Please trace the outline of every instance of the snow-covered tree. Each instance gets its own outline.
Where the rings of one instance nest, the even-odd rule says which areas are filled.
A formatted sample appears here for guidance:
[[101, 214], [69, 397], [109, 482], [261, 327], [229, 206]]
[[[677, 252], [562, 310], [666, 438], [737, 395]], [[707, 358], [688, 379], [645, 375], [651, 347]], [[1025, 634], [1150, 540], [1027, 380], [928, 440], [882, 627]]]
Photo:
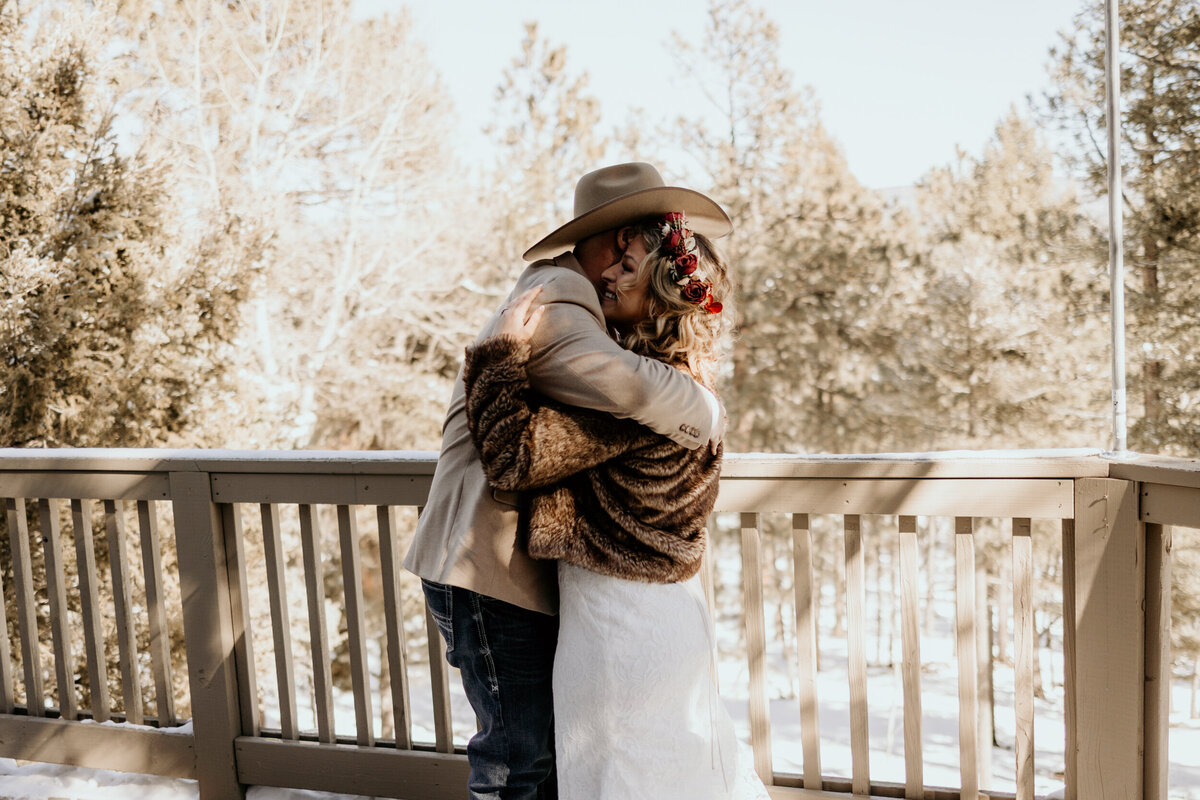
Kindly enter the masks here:
[[251, 227], [266, 248], [246, 255], [241, 268], [255, 276], [242, 346], [241, 418], [212, 422], [224, 426], [230, 444], [297, 447], [435, 447], [442, 413], [429, 399], [449, 384], [457, 368], [459, 341], [444, 330], [457, 308], [443, 290], [462, 277], [463, 218], [454, 199], [464, 184], [449, 151], [450, 105], [406, 14], [366, 20], [354, 19], [345, 0], [215, 3], [202, 0], [177, 0], [166, 5], [126, 3], [122, 8], [129, 47], [128, 63], [146, 143], [172, 153], [187, 176], [193, 214], [239, 229]]
[[97, 53], [103, 42], [101, 16], [45, 13], [33, 20], [22, 17], [17, 2], [0, 2], [0, 350], [6, 377], [0, 384], [0, 443], [6, 446], [133, 446], [205, 440], [195, 434], [201, 418], [196, 411], [225, 369], [245, 287], [218, 232], [181, 226], [177, 183], [167, 164], [144, 153], [121, 154], [115, 131], [113, 76]]

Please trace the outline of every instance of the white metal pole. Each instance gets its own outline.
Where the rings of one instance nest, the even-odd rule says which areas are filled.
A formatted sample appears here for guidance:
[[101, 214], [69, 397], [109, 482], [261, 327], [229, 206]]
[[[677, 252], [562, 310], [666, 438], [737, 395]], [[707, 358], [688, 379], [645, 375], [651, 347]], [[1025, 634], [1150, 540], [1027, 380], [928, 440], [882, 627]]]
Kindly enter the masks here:
[[1122, 167], [1120, 155], [1120, 130], [1121, 126], [1120, 91], [1118, 0], [1106, 0], [1106, 49], [1105, 60], [1106, 82], [1106, 110], [1108, 145], [1107, 167], [1108, 171], [1109, 249], [1112, 374], [1113, 450], [1121, 454], [1127, 450], [1126, 371], [1125, 344], [1123, 240], [1122, 193]]

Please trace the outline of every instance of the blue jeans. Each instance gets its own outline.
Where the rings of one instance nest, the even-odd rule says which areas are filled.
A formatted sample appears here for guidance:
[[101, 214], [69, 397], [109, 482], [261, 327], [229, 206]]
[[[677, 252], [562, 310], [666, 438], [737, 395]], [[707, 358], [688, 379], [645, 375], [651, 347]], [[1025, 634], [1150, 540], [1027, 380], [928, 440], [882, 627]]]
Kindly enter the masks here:
[[446, 660], [460, 671], [465, 692], [481, 727], [466, 747], [471, 770], [468, 785], [471, 800], [553, 800], [557, 795], [554, 771], [552, 672], [558, 625], [557, 617], [532, 611], [468, 590], [423, 580], [423, 590], [431, 613], [446, 644]]

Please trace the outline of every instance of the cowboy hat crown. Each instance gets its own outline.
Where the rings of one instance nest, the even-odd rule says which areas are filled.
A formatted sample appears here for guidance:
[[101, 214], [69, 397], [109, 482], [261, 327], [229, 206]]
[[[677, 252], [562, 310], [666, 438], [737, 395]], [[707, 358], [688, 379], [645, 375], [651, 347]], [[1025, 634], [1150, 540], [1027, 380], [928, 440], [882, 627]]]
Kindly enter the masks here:
[[702, 193], [681, 187], [667, 186], [656, 168], [645, 162], [632, 162], [604, 167], [584, 175], [576, 185], [574, 200], [574, 218], [534, 244], [522, 256], [527, 262], [556, 255], [591, 235], [615, 228], [645, 216], [682, 211], [690, 229], [710, 238], [721, 238], [733, 230], [729, 217], [717, 203]]

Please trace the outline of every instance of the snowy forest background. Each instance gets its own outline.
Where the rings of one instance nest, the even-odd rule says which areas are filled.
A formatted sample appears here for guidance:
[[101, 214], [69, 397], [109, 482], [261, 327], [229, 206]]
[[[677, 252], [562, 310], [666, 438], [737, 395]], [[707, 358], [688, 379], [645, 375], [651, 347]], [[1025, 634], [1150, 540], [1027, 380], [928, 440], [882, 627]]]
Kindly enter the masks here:
[[[436, 450], [446, 401], [466, 343], [511, 287], [526, 246], [571, 216], [571, 190], [578, 176], [602, 163], [639, 158], [662, 165], [666, 178], [709, 192], [730, 210], [735, 233], [722, 243], [735, 280], [737, 327], [722, 380], [730, 452], [835, 453], [1109, 446], [1110, 400], [1101, 2], [1086, 2], [1047, 59], [1054, 89], [1010, 108], [989, 139], [930, 169], [911, 191], [882, 193], [860, 185], [819, 114], [819, 97], [780, 65], [778, 29], [750, 0], [710, 0], [705, 40], [676, 42], [683, 90], [721, 109], [722, 126], [643, 115], [612, 125], [571, 61], [569, 45], [547, 40], [531, 22], [497, 83], [491, 127], [495, 162], [469, 165], [449, 145], [454, 110], [405, 11], [360, 20], [339, 0], [121, 0], [0, 1], [0, 447], [200, 447]], [[1125, 0], [1121, 25], [1131, 450], [1200, 457], [1200, 108], [1200, 1]], [[1200, 559], [1192, 531], [1175, 538], [1173, 658], [1194, 689], [1184, 715], [1200, 715], [1194, 687], [1200, 648]], [[766, 587], [786, 650], [789, 577], [786, 519], [764, 522], [776, 582]], [[1044, 590], [1037, 614], [1040, 642], [1057, 648], [1055, 532], [1036, 532]], [[995, 604], [1005, 603], [1005, 532], [985, 526], [996, 546], [981, 548]], [[836, 530], [829, 525], [818, 569], [829, 578], [829, 628], [840, 628]], [[873, 661], [893, 664], [894, 609], [875, 599]], [[886, 537], [868, 530], [873, 586], [885, 586], [897, 563]], [[0, 542], [6, 592], [12, 587], [7, 535]], [[1006, 632], [999, 625], [994, 653], [1006, 661]], [[930, 619], [937, 561], [929, 556]], [[414, 605], [413, 637], [424, 636]]]

